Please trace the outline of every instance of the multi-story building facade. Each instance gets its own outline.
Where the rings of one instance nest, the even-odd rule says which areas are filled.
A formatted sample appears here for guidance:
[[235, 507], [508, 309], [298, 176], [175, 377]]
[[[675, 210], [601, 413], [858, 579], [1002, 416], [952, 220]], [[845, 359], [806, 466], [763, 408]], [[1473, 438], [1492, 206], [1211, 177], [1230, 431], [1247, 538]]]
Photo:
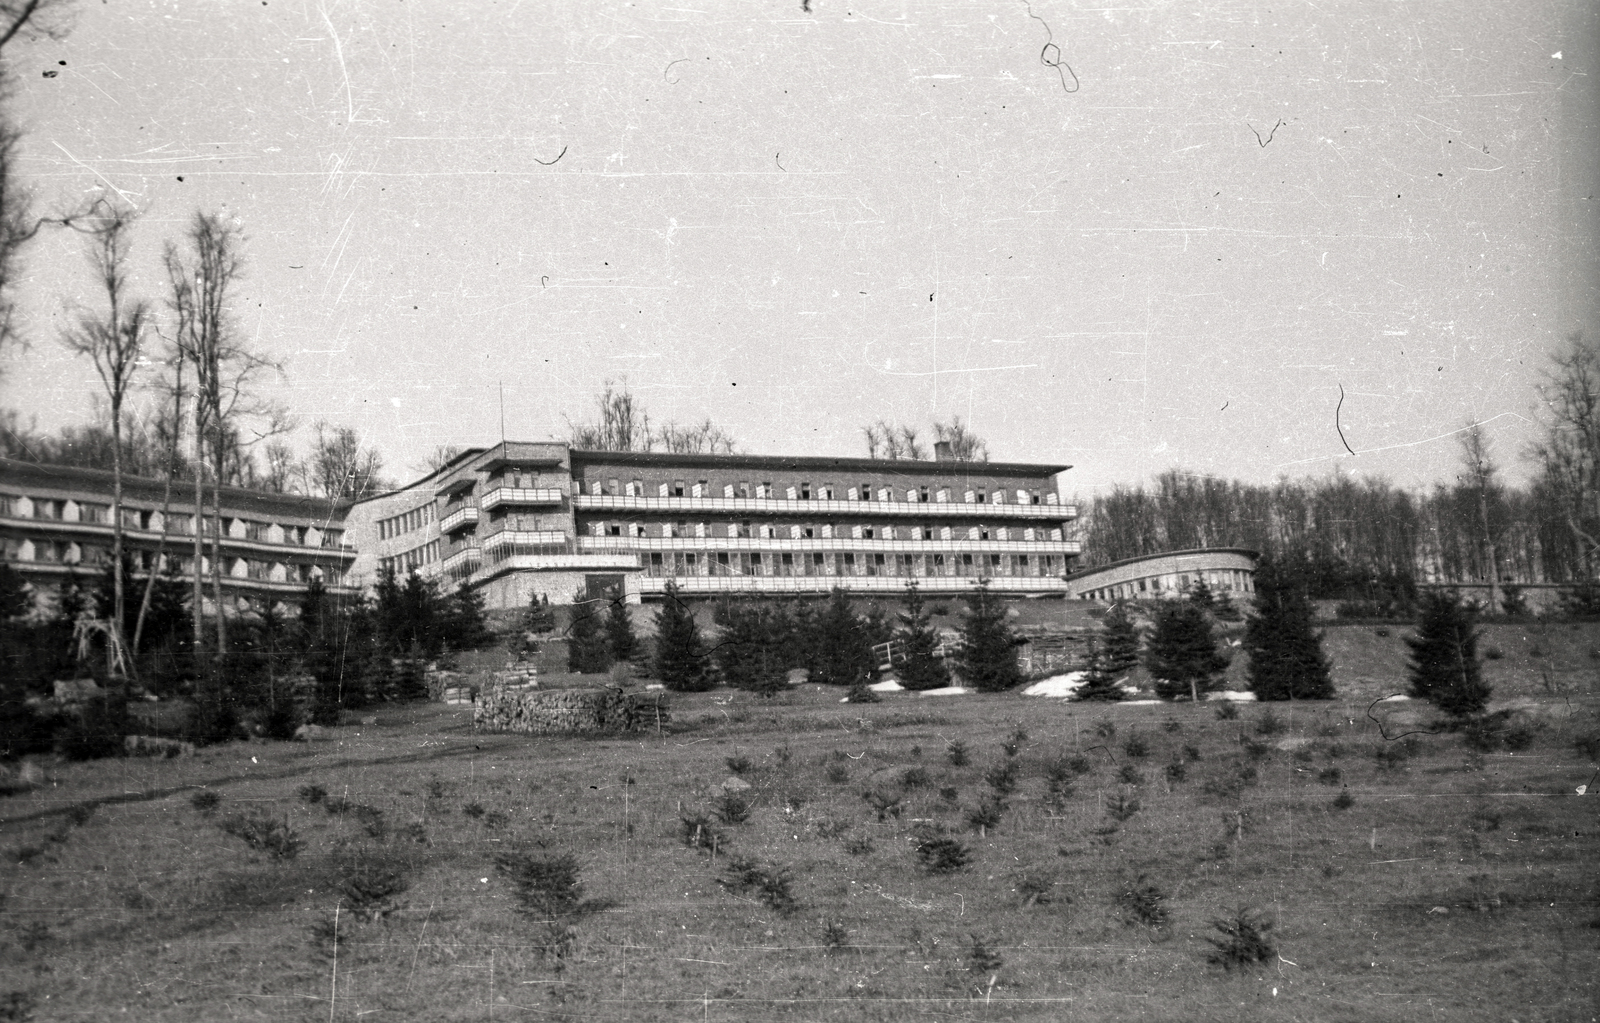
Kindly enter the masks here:
[[996, 593], [1065, 595], [1064, 575], [1081, 546], [1064, 535], [1077, 510], [1059, 499], [1055, 477], [1066, 465], [581, 451], [559, 444], [511, 443], [466, 452], [434, 474], [394, 493], [353, 505], [346, 524], [359, 554], [351, 577], [368, 584], [386, 564], [484, 588], [489, 607], [522, 606], [536, 593], [564, 603], [579, 591], [618, 586], [633, 600], [659, 596], [671, 581], [682, 594], [820, 594], [838, 586], [857, 592], [898, 592], [913, 579], [928, 593], [960, 593], [987, 577]]
[[[112, 546], [111, 472], [0, 459], [0, 554], [46, 600], [69, 578], [86, 585], [110, 561]], [[292, 600], [315, 576], [334, 591], [353, 591], [347, 573], [356, 557], [343, 528], [348, 506], [318, 499], [225, 487], [221, 493], [221, 568], [224, 593], [237, 601]], [[195, 521], [192, 485], [141, 478], [124, 476], [121, 514], [125, 548], [137, 571], [170, 571], [182, 577], [193, 572]], [[210, 491], [198, 526], [205, 540], [202, 567], [209, 579], [211, 550]]]
[[[1055, 476], [1069, 467], [1015, 463], [582, 451], [560, 443], [508, 443], [465, 451], [439, 470], [394, 491], [351, 504], [233, 489], [222, 492], [224, 584], [247, 599], [290, 597], [317, 575], [330, 587], [359, 590], [372, 586], [385, 567], [481, 589], [490, 608], [522, 607], [537, 593], [563, 604], [578, 594], [619, 587], [631, 601], [658, 597], [671, 581], [683, 595], [825, 593], [837, 586], [856, 592], [895, 593], [914, 579], [926, 593], [961, 593], [987, 578], [996, 592], [1018, 595], [1066, 595], [1065, 577], [1081, 546], [1066, 535], [1077, 509], [1059, 499]], [[0, 460], [0, 529], [7, 559], [43, 588], [110, 557], [109, 473]], [[167, 495], [160, 480], [126, 479], [123, 519], [135, 561], [192, 571], [194, 516], [182, 484]]]

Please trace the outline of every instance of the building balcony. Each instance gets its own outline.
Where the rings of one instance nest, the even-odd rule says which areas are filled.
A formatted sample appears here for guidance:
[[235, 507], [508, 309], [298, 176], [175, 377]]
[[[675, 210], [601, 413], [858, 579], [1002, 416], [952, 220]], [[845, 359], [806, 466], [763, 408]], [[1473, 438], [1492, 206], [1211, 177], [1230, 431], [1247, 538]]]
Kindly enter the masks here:
[[499, 561], [511, 556], [525, 554], [571, 554], [572, 550], [566, 532], [558, 530], [503, 530], [486, 537], [481, 542], [484, 558]]
[[[827, 595], [836, 587], [851, 591], [903, 595], [908, 583], [915, 582], [923, 595], [965, 593], [975, 589], [980, 579], [972, 576], [846, 576], [832, 575], [810, 576], [643, 576], [637, 580], [642, 595], [662, 595], [669, 583], [675, 584], [679, 595], [758, 594]], [[995, 576], [988, 579], [990, 591], [996, 593], [1044, 594], [1065, 593], [1068, 585], [1058, 577]]]
[[[271, 541], [228, 535], [221, 538], [224, 554], [241, 555], [250, 553], [281, 558], [299, 555], [298, 561], [312, 555], [318, 563], [326, 560], [353, 561], [358, 552], [341, 542], [339, 546], [316, 546], [288, 541]], [[63, 539], [86, 539], [92, 537], [109, 543], [113, 537], [113, 526], [109, 523], [75, 521], [7, 516], [0, 516], [0, 525], [17, 530], [24, 536], [42, 536]], [[160, 542], [163, 534], [159, 528], [147, 529], [125, 526], [122, 531], [125, 542], [144, 549]], [[168, 547], [193, 546], [194, 532], [170, 529], [165, 534]], [[208, 528], [201, 537], [208, 550], [212, 542], [212, 535]]]
[[554, 488], [520, 488], [496, 487], [481, 495], [478, 502], [479, 508], [485, 511], [501, 506], [537, 507], [560, 506], [565, 491]]
[[935, 554], [971, 553], [1076, 555], [1081, 553], [1081, 542], [1074, 540], [984, 540], [966, 539], [932, 540], [829, 538], [754, 538], [698, 537], [690, 538], [581, 536], [576, 539], [579, 551], [686, 552], [845, 552]]
[[440, 521], [440, 532], [447, 535], [465, 527], [476, 524], [479, 519], [479, 508], [475, 505], [461, 505], [449, 511]]
[[573, 508], [580, 511], [634, 511], [686, 515], [692, 512], [704, 513], [781, 515], [787, 517], [839, 518], [882, 517], [931, 519], [978, 518], [993, 520], [1042, 520], [1063, 521], [1077, 519], [1077, 506], [1069, 504], [1051, 503], [1032, 504], [998, 503], [813, 500], [769, 498], [685, 497], [646, 497], [599, 495], [579, 495], [572, 498]]
[[446, 546], [443, 559], [439, 563], [440, 571], [453, 575], [458, 575], [472, 571], [482, 562], [482, 551], [477, 543]]

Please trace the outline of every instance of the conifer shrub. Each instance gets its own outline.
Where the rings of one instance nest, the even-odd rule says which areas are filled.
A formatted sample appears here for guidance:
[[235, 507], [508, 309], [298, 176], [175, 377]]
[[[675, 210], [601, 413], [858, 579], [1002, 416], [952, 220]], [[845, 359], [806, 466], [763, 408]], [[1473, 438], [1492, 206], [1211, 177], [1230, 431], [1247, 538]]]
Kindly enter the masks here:
[[981, 837], [986, 836], [987, 831], [997, 828], [1002, 820], [1006, 805], [1003, 799], [995, 794], [983, 798], [978, 805], [967, 812], [966, 819], [969, 826], [974, 830], [979, 832]]
[[596, 602], [588, 599], [586, 593], [580, 590], [570, 607], [566, 635], [568, 643], [568, 670], [575, 673], [604, 673], [611, 667], [611, 657], [602, 616], [596, 608]]
[[1219, 687], [1221, 674], [1228, 662], [1218, 653], [1213, 628], [1204, 608], [1190, 600], [1167, 600], [1156, 611], [1155, 623], [1145, 655], [1146, 666], [1153, 677], [1156, 695], [1168, 701], [1187, 695], [1195, 699]]
[[944, 687], [950, 685], [950, 674], [944, 660], [934, 653], [941, 643], [939, 637], [931, 622], [931, 616], [923, 601], [915, 581], [908, 583], [894, 638], [901, 644], [904, 659], [894, 666], [900, 682], [906, 689], [922, 691]]
[[1113, 702], [1123, 700], [1124, 692], [1116, 682], [1116, 675], [1108, 666], [1108, 658], [1097, 639], [1091, 638], [1088, 645], [1087, 660], [1084, 679], [1074, 692], [1073, 697], [1080, 701]]
[[1166, 905], [1167, 893], [1144, 874], [1139, 874], [1135, 878], [1127, 879], [1119, 886], [1114, 898], [1115, 905], [1122, 911], [1125, 922], [1160, 928], [1167, 923], [1169, 915]]
[[1212, 927], [1221, 934], [1221, 938], [1205, 938], [1214, 948], [1206, 956], [1207, 962], [1231, 970], [1236, 967], [1246, 967], [1271, 960], [1278, 953], [1266, 935], [1273, 927], [1271, 920], [1242, 906], [1229, 917], [1212, 921]]
[[968, 746], [961, 740], [957, 739], [948, 741], [946, 749], [946, 756], [952, 766], [961, 767], [969, 763]]
[[276, 860], [294, 859], [305, 844], [298, 834], [290, 828], [286, 819], [279, 820], [268, 817], [264, 812], [258, 811], [248, 815], [236, 815], [223, 820], [218, 826], [225, 832], [244, 841], [251, 849], [266, 852]]
[[1248, 618], [1242, 649], [1249, 656], [1248, 675], [1250, 688], [1258, 700], [1331, 699], [1335, 695], [1328, 660], [1322, 648], [1321, 636], [1312, 629], [1314, 615], [1305, 578], [1290, 565], [1269, 557], [1262, 560], [1255, 574], [1255, 612]]
[[736, 894], [753, 894], [774, 911], [786, 916], [798, 911], [799, 905], [792, 891], [792, 875], [789, 868], [780, 866], [765, 866], [750, 857], [730, 857], [718, 882]]
[[1479, 637], [1472, 614], [1454, 592], [1432, 591], [1423, 599], [1415, 635], [1403, 638], [1410, 652], [1409, 676], [1411, 684], [1410, 695], [1428, 701], [1456, 719], [1466, 719], [1484, 710], [1492, 689], [1482, 678], [1476, 647]]
[[666, 584], [662, 606], [655, 616], [657, 632], [654, 667], [657, 676], [668, 689], [680, 692], [697, 692], [712, 689], [714, 681], [706, 670], [707, 663], [703, 643], [693, 614], [679, 596], [675, 583], [670, 581]]
[[987, 579], [980, 579], [977, 585], [965, 596], [968, 606], [963, 623], [963, 644], [957, 659], [964, 683], [982, 692], [1002, 692], [1014, 688], [1024, 680], [1017, 658], [1017, 648], [1020, 642], [1010, 629], [1003, 600], [989, 590]]
[[922, 868], [929, 873], [937, 875], [955, 873], [965, 869], [971, 860], [970, 851], [960, 842], [953, 839], [941, 837], [929, 837], [921, 841], [916, 848], [916, 855]]

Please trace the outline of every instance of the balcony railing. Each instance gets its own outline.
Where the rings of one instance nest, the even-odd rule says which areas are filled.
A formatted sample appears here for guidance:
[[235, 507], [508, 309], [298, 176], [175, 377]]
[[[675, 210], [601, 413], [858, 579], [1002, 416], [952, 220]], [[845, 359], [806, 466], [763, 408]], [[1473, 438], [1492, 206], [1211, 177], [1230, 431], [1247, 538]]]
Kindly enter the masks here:
[[468, 525], [476, 524], [479, 519], [479, 508], [475, 505], [461, 505], [448, 512], [440, 521], [440, 531], [444, 534], [449, 534]]
[[815, 500], [764, 498], [688, 497], [643, 497], [600, 495], [579, 495], [572, 498], [573, 508], [582, 511], [618, 510], [670, 513], [707, 512], [776, 514], [785, 516], [846, 517], [873, 517], [1021, 519], [1070, 520], [1078, 518], [1076, 505], [1053, 503], [1029, 504], [995, 503]]
[[446, 545], [440, 565], [442, 571], [454, 573], [469, 564], [474, 565], [482, 564], [482, 552], [480, 546], [474, 543]]
[[[975, 589], [980, 579], [972, 576], [919, 576], [911, 578], [891, 576], [643, 576], [637, 582], [643, 594], [663, 594], [668, 583], [673, 583], [681, 595], [697, 595], [727, 593], [826, 594], [836, 587], [854, 592], [903, 593], [908, 582], [916, 582], [920, 593], [959, 593]], [[1066, 593], [1066, 583], [1058, 577], [1020, 577], [997, 576], [989, 578], [990, 590], [1000, 593]]]
[[693, 552], [737, 551], [762, 552], [852, 552], [930, 554], [969, 553], [1074, 555], [1081, 552], [1081, 542], [1074, 540], [995, 540], [967, 539], [929, 540], [830, 538], [752, 538], [700, 537], [692, 538], [581, 536], [576, 539], [580, 551]]
[[564, 494], [563, 490], [552, 488], [518, 488], [498, 487], [488, 491], [480, 496], [478, 504], [481, 509], [486, 511], [499, 506], [559, 506]]

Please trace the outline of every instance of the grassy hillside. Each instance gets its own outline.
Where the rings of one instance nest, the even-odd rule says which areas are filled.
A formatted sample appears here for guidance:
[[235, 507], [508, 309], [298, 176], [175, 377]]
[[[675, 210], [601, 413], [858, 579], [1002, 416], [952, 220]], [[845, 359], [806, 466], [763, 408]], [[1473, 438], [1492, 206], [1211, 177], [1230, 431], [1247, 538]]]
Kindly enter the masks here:
[[[1117, 1019], [1588, 1020], [1594, 1006], [1599, 843], [1590, 796], [1600, 740], [1593, 701], [1577, 700], [1578, 717], [1540, 718], [1524, 749], [1471, 750], [1454, 734], [1384, 739], [1362, 701], [1247, 709], [1230, 722], [1209, 706], [1091, 707], [1006, 695], [936, 699], [897, 694], [877, 705], [839, 705], [839, 691], [808, 686], [770, 701], [726, 692], [679, 698], [670, 732], [596, 739], [473, 734], [465, 708], [398, 707], [316, 744], [232, 744], [185, 759], [50, 765], [44, 787], [0, 802], [5, 901], [0, 910], [0, 1005], [31, 1006], [39, 1019], [483, 1020], [488, 1019], [683, 1020]], [[1206, 962], [1213, 922], [1245, 908], [1256, 915], [1275, 951], [1232, 971]], [[1386, 656], [1371, 632], [1338, 640], [1353, 660]], [[733, 803], [714, 790], [736, 770], [752, 787]], [[562, 872], [562, 855], [574, 856], [581, 893]]]

